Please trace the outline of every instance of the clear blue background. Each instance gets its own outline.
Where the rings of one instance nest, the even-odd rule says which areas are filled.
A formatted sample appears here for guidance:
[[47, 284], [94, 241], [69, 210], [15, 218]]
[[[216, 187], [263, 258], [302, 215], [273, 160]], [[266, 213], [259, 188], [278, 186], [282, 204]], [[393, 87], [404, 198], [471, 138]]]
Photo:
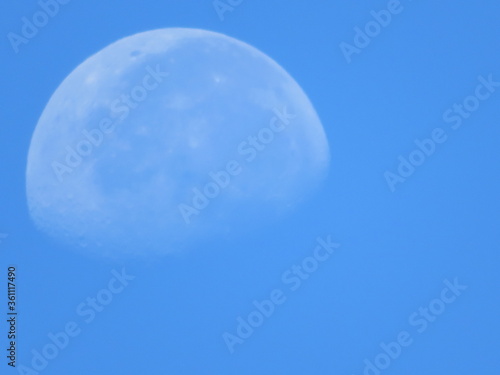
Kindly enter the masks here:
[[[444, 111], [474, 92], [478, 75], [500, 77], [499, 1], [402, 1], [404, 10], [348, 65], [338, 44], [353, 41], [355, 26], [363, 27], [371, 18], [370, 11], [385, 9], [387, 1], [365, 2], [287, 1], [246, 0], [221, 22], [210, 1], [183, 1], [74, 0], [63, 7], [55, 18], [15, 55], [5, 35], [20, 31], [22, 16], [29, 17], [40, 8], [34, 0], [20, 2], [8, 0], [1, 7], [2, 88], [0, 142], [0, 232], [9, 234], [0, 245], [0, 285], [5, 285], [7, 265], [18, 266], [19, 335], [18, 362], [30, 366], [32, 348], [40, 350], [49, 341], [46, 334], [62, 330], [67, 321], [77, 321], [83, 330], [42, 373], [53, 374], [300, 374], [362, 374], [365, 358], [372, 360], [381, 350], [378, 343], [393, 341], [401, 330], [410, 331], [414, 340], [383, 374], [497, 374], [500, 369], [499, 321], [499, 193], [500, 89], [454, 132], [441, 118]], [[332, 154], [331, 172], [320, 193], [275, 227], [253, 230], [248, 237], [210, 244], [179, 257], [122, 264], [84, 257], [58, 248], [32, 226], [26, 207], [24, 170], [31, 135], [47, 101], [62, 80], [84, 59], [120, 38], [142, 31], [167, 27], [195, 27], [221, 32], [253, 45], [279, 62], [307, 92], [324, 124]], [[235, 332], [236, 318], [252, 312], [252, 300], [268, 298], [274, 287], [286, 291], [287, 301], [231, 356], [223, 341], [222, 332]], [[392, 194], [382, 176], [386, 170], [395, 171], [398, 155], [407, 156], [414, 148], [414, 138], [427, 138], [435, 127], [443, 127], [450, 138]], [[329, 235], [342, 247], [326, 262], [294, 293], [281, 283], [281, 273], [310, 254], [317, 236]], [[88, 326], [75, 312], [76, 306], [106, 286], [112, 269], [124, 267], [137, 278]], [[408, 322], [409, 315], [441, 294], [444, 279], [457, 278], [469, 288], [421, 335]], [[1, 374], [18, 373], [6, 366], [6, 358], [0, 360]], [[1, 314], [7, 306], [6, 290], [0, 290]], [[5, 321], [0, 338], [2, 353], [7, 346]]]

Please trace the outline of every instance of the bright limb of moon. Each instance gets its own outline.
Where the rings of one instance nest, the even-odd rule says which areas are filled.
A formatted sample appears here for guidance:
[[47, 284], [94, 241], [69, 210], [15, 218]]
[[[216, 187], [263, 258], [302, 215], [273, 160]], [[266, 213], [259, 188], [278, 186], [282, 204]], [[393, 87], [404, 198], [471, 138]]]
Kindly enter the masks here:
[[194, 241], [221, 236], [238, 228], [262, 224], [293, 207], [325, 177], [329, 161], [329, 148], [322, 125], [306, 94], [288, 73], [269, 57], [247, 44], [222, 34], [196, 29], [171, 28], [140, 33], [117, 41], [84, 61], [57, 88], [42, 113], [31, 140], [26, 173], [28, 206], [32, 219], [39, 229], [59, 241], [74, 247], [106, 255], [165, 253], [177, 251]]

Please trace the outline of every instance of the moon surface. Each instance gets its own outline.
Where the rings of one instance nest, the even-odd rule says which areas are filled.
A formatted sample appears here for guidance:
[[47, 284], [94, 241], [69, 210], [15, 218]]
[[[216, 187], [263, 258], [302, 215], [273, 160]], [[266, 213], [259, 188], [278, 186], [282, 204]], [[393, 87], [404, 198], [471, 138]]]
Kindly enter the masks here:
[[329, 162], [329, 147], [322, 125], [308, 97], [290, 75], [269, 57], [253, 47], [223, 34], [197, 29], [170, 28], [144, 32], [119, 40], [87, 59], [66, 77], [51, 97], [39, 120], [31, 140], [26, 171], [27, 202], [31, 217], [38, 229], [68, 247], [108, 256], [174, 253], [206, 240], [223, 239], [228, 233], [251, 232], [257, 225], [265, 225], [296, 206], [325, 177]]

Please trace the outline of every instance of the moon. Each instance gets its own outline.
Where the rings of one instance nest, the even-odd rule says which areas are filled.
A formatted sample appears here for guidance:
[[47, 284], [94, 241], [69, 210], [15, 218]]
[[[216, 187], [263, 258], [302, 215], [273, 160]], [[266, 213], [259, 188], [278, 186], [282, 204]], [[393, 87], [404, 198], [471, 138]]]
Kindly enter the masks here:
[[272, 222], [295, 207], [320, 184], [327, 172], [330, 158], [328, 142], [321, 122], [306, 94], [291, 76], [272, 59], [252, 46], [223, 34], [198, 29], [168, 28], [139, 33], [122, 39], [106, 47], [86, 60], [69, 74], [52, 95], [39, 119], [31, 140], [26, 171], [27, 203], [31, 218], [38, 229], [66, 247], [106, 256], [165, 254], [181, 251], [196, 243], [223, 238], [230, 233], [251, 233], [254, 228]]

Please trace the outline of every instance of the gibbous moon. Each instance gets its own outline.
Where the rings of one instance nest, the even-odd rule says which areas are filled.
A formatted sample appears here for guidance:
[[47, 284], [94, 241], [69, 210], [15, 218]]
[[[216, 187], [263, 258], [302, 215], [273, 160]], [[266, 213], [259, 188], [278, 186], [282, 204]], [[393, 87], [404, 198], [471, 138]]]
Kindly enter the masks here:
[[51, 97], [39, 120], [31, 140], [26, 173], [28, 205], [31, 217], [38, 228], [62, 244], [86, 252], [112, 256], [172, 253], [206, 240], [223, 239], [228, 233], [245, 232], [251, 235], [252, 228], [268, 223], [297, 205], [325, 177], [329, 161], [329, 148], [321, 122], [305, 93], [289, 74], [269, 57], [247, 44], [222, 34], [196, 29], [171, 28], [144, 32], [119, 40], [87, 59], [66, 77]]

